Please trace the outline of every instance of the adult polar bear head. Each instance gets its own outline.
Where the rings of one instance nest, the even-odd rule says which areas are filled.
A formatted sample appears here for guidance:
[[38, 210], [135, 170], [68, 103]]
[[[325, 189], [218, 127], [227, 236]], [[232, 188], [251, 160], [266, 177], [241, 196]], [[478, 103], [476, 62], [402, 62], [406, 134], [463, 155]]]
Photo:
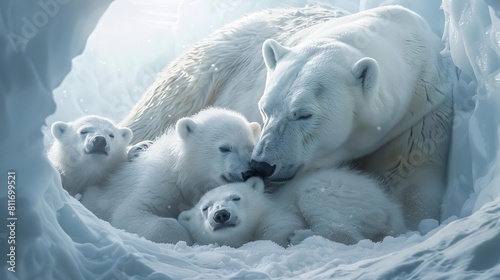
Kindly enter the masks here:
[[336, 151], [350, 139], [359, 124], [357, 115], [364, 113], [359, 111], [360, 103], [369, 102], [370, 96], [375, 95], [378, 88], [379, 67], [376, 60], [365, 56], [357, 50], [346, 44], [340, 42], [320, 41], [315, 44], [306, 44], [292, 49], [285, 47], [270, 38], [263, 45], [263, 57], [268, 70], [266, 89], [259, 103], [264, 124], [262, 136], [253, 153], [253, 167], [264, 177], [268, 177], [273, 181], [287, 181], [293, 178], [303, 165], [317, 164], [322, 167], [321, 158], [328, 158], [328, 162], [332, 161], [332, 153]]
[[[289, 181], [300, 171], [335, 165], [340, 161], [350, 161], [369, 156], [380, 150], [379, 161], [384, 161], [382, 175], [398, 164], [412, 149], [412, 142], [421, 135], [428, 141], [430, 130], [442, 125], [443, 134], [449, 129], [449, 102], [444, 110], [441, 105], [450, 100], [448, 70], [439, 53], [443, 46], [438, 37], [434, 35], [425, 20], [413, 12], [398, 6], [389, 6], [366, 11], [318, 24], [312, 28], [297, 32], [291, 42], [286, 42], [288, 47], [283, 46], [273, 40], [267, 40], [263, 43], [262, 52], [267, 71], [265, 88], [258, 105], [263, 119], [263, 133], [252, 154], [253, 166], [261, 176], [273, 181]], [[440, 156], [429, 154], [425, 161], [443, 162]], [[381, 151], [390, 141], [392, 147]], [[417, 136], [408, 131], [414, 129]]]

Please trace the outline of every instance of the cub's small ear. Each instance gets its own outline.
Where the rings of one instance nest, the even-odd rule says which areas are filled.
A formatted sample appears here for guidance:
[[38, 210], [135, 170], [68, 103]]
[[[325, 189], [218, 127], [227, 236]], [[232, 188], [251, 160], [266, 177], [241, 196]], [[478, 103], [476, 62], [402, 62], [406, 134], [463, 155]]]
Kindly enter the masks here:
[[365, 57], [353, 64], [352, 69], [352, 73], [356, 79], [359, 79], [362, 85], [363, 91], [365, 93], [370, 93], [376, 90], [378, 85], [378, 75], [379, 69], [377, 61], [374, 59], [369, 57]]
[[54, 122], [51, 127], [51, 132], [55, 139], [61, 139], [63, 135], [67, 130], [68, 128], [68, 124], [64, 122], [60, 121], [56, 121], [58, 122]]
[[178, 120], [176, 124], [176, 130], [179, 135], [182, 139], [186, 139], [196, 128], [196, 124], [191, 118], [187, 117], [186, 117]]
[[259, 192], [264, 192], [264, 190], [265, 186], [263, 180], [259, 177], [250, 177], [250, 178], [246, 180], [247, 185], [251, 187], [251, 189], [252, 189]]
[[178, 219], [180, 221], [189, 222], [191, 218], [191, 215], [189, 210], [185, 211], [184, 211], [179, 214]]
[[132, 130], [126, 127], [119, 129], [119, 132], [122, 136], [125, 141], [126, 144], [128, 145], [132, 139], [133, 135], [133, 134]]
[[256, 141], [260, 138], [261, 132], [261, 127], [259, 123], [255, 122], [251, 122], [249, 125], [250, 129], [251, 127], [252, 134], [254, 138], [254, 141]]
[[278, 61], [290, 51], [290, 48], [285, 47], [281, 45], [276, 41], [272, 39], [268, 39], [263, 43], [262, 48], [262, 53], [265, 64], [268, 69], [273, 70], [274, 70]]

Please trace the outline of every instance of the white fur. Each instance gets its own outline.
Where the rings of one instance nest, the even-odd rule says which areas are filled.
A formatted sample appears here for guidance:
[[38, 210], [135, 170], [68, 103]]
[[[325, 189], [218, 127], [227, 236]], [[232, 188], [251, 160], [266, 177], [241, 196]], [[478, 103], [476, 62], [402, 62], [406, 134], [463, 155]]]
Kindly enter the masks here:
[[[451, 120], [451, 86], [446, 67], [439, 53], [443, 46], [420, 16], [404, 8], [396, 6], [388, 6], [362, 12], [326, 22], [299, 32], [293, 36], [301, 42], [292, 48], [285, 47], [273, 41], [266, 41], [263, 45], [263, 57], [268, 69], [266, 87], [258, 104], [264, 120], [262, 139], [257, 143], [252, 158], [258, 171], [273, 182], [285, 182], [309, 170], [336, 165], [340, 162], [358, 160], [361, 167], [385, 178], [395, 199], [403, 204], [406, 219], [409, 227], [415, 229], [422, 218], [439, 218], [439, 210], [445, 185], [448, 138], [438, 142], [432, 135], [437, 129], [442, 135], [449, 136]], [[418, 163], [403, 175], [397, 167], [404, 161], [410, 161], [416, 152], [419, 156]]]
[[[276, 43], [263, 45], [264, 60], [275, 66], [268, 69], [266, 87], [258, 105], [264, 118], [263, 136], [256, 148], [253, 159], [276, 164], [276, 171], [269, 179], [278, 181], [295, 175], [304, 164], [308, 167], [319, 166], [345, 160], [352, 160], [371, 153], [410, 128], [444, 102], [447, 96], [440, 92], [443, 83], [437, 72], [441, 43], [419, 16], [402, 7], [392, 6], [370, 10], [330, 21], [300, 32], [294, 36], [302, 37], [303, 43], [292, 48], [278, 47]], [[366, 38], [370, 43], [362, 44], [360, 37], [370, 28], [379, 30], [374, 38]], [[283, 149], [276, 146], [307, 153], [283, 153]], [[312, 115], [304, 120], [303, 115]], [[279, 49], [276, 55], [274, 49]]]
[[269, 38], [273, 38], [281, 42], [285, 42], [298, 31], [319, 23], [347, 14], [347, 12], [325, 5], [325, 7], [313, 6], [301, 8], [286, 8], [267, 10], [255, 13], [236, 21], [217, 31], [193, 46], [181, 56], [166, 67], [160, 74], [155, 82], [133, 108], [127, 117], [122, 121], [121, 125], [129, 127], [134, 131], [133, 143], [144, 140], [152, 140], [161, 135], [167, 127], [173, 126], [178, 119], [194, 114], [204, 108], [210, 106], [218, 106], [232, 109], [241, 113], [250, 121], [262, 122], [257, 103], [264, 89], [266, 74], [266, 69], [261, 55], [262, 43]]
[[452, 82], [455, 78], [449, 58], [438, 53], [445, 47], [420, 16], [404, 8], [396, 6], [386, 6], [346, 16], [337, 10], [312, 7], [301, 9], [292, 8], [256, 13], [229, 25], [197, 44], [165, 69], [163, 73], [122, 123], [132, 126], [137, 141], [153, 137], [179, 118], [211, 105], [223, 106], [241, 112], [250, 120], [264, 122], [263, 133], [251, 159], [276, 167], [270, 181], [286, 181], [311, 169], [334, 166], [340, 161], [354, 161], [363, 169], [384, 177], [393, 196], [403, 204], [405, 217], [409, 227], [415, 229], [422, 218], [439, 218], [441, 199], [444, 191], [448, 148], [452, 116], [451, 101]]
[[[312, 172], [288, 184], [272, 194], [265, 194], [262, 180], [256, 177], [251, 178], [245, 182], [225, 185], [212, 190], [205, 194], [194, 208], [179, 214], [179, 221], [189, 232], [196, 243], [203, 244], [215, 243], [236, 247], [255, 240], [271, 240], [282, 246], [298, 243], [311, 235], [319, 235], [331, 240], [347, 244], [353, 244], [363, 239], [369, 239], [379, 242], [384, 236], [391, 235], [395, 236], [403, 232], [405, 227], [400, 206], [389, 199], [383, 191], [377, 181], [365, 175], [346, 169], [327, 169], [325, 170]], [[222, 210], [228, 211], [230, 219], [223, 224], [232, 225], [215, 229], [214, 225], [221, 225], [214, 222], [214, 214]]]
[[243, 180], [243, 173], [249, 170], [250, 157], [254, 144], [260, 133], [260, 126], [256, 123], [249, 123], [242, 115], [225, 109], [211, 108], [190, 117], [179, 120], [175, 128], [170, 129], [137, 158], [117, 172], [106, 186], [110, 191], [103, 195], [101, 217], [109, 219], [112, 225], [140, 235], [152, 241], [164, 243], [175, 243], [182, 240], [190, 243], [189, 235], [176, 219], [180, 212], [191, 208], [206, 191], [226, 183]]
[[[73, 196], [79, 193], [83, 193], [88, 186], [103, 184], [106, 179], [124, 163], [127, 162], [127, 146], [132, 138], [132, 131], [127, 128], [122, 128], [118, 127], [109, 119], [97, 116], [85, 116], [74, 121], [67, 123], [59, 121], [54, 123], [51, 128], [52, 134], [55, 139], [48, 152], [48, 158], [59, 171], [61, 175], [63, 187]], [[93, 139], [97, 137], [102, 137], [106, 143], [104, 147], [98, 152], [95, 151]]]
[[[109, 179], [114, 181], [114, 183], [106, 182], [100, 184], [88, 186], [86, 188], [81, 195], [80, 202], [88, 209], [101, 219], [109, 221], [112, 212], [120, 201], [121, 202], [132, 189], [127, 181], [117, 183], [119, 180], [114, 173], [108, 176]], [[127, 158], [129, 162], [133, 162], [139, 156], [152, 145], [153, 141], [146, 140], [138, 143], [127, 148]]]

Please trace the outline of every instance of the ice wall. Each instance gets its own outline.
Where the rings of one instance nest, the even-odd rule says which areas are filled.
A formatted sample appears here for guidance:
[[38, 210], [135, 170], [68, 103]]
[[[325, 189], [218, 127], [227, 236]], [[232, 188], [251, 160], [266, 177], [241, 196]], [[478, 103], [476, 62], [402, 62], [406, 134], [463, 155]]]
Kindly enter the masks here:
[[499, 183], [500, 157], [498, 153], [500, 114], [500, 32], [499, 6], [497, 1], [462, 1], [444, 0], [443, 7], [446, 17], [446, 30], [443, 36], [454, 62], [459, 69], [459, 83], [456, 90], [455, 99], [455, 105], [454, 132], [450, 162], [449, 189], [444, 208], [444, 216], [455, 215], [462, 217], [469, 215], [500, 195]]
[[[213, 246], [188, 247], [184, 243], [159, 245], [112, 228], [108, 223], [98, 220], [75, 200], [62, 191], [58, 175], [43, 156], [43, 139], [40, 130], [47, 116], [55, 110], [52, 89], [59, 108], [47, 121], [71, 119], [85, 113], [100, 113], [118, 119], [166, 61], [182, 52], [183, 48], [229, 20], [259, 8], [285, 4], [301, 6], [307, 1], [245, 1], [184, 0], [177, 18], [154, 5], [170, 5], [156, 1], [119, 1], [110, 6], [102, 20], [97, 23], [111, 1], [31, 0], [5, 0], [0, 2], [0, 129], [3, 136], [0, 142], [0, 170], [2, 175], [0, 193], [0, 279], [127, 279], [131, 277], [156, 279], [205, 277], [210, 278], [288, 278], [293, 277], [316, 278], [433, 278], [500, 278], [500, 224], [497, 217], [500, 212], [500, 156], [498, 152], [500, 113], [500, 22], [500, 4], [494, 0], [443, 0], [444, 15], [439, 9], [439, 2], [397, 0], [328, 1], [353, 12], [383, 4], [400, 3], [418, 12], [427, 19], [436, 34], [441, 34], [458, 69], [459, 81], [455, 91], [455, 115], [450, 162], [449, 187], [444, 204], [444, 224], [426, 234], [411, 232], [396, 238], [387, 238], [381, 243], [363, 241], [354, 246], [341, 245], [314, 236], [302, 244], [286, 249], [267, 241], [250, 243], [239, 249]], [[7, 211], [7, 179], [9, 171], [15, 172], [15, 211], [12, 217]], [[15, 251], [16, 273], [9, 272], [10, 246], [7, 242], [12, 231], [4, 225], [15, 221]], [[118, 29], [127, 31], [125, 36], [111, 36], [114, 23]], [[213, 14], [215, 10], [220, 14], [217, 18], [203, 19], [204, 14]], [[192, 25], [190, 17], [197, 19]]]
[[[2, 176], [0, 198], [1, 235], [0, 250], [0, 279], [34, 279], [38, 277], [49, 276], [56, 265], [63, 265], [69, 273], [80, 269], [75, 244], [69, 242], [70, 238], [62, 229], [58, 222], [56, 210], [63, 206], [62, 197], [67, 196], [57, 188], [60, 181], [44, 156], [41, 127], [45, 122], [45, 118], [54, 111], [55, 105], [52, 96], [52, 91], [64, 78], [70, 70], [72, 58], [82, 52], [87, 37], [93, 30], [97, 21], [111, 2], [98, 0], [80, 1], [59, 0], [27, 1], [4, 0], [0, 2], [0, 127], [2, 138], [0, 142], [0, 168]], [[10, 194], [10, 208], [8, 213], [7, 187], [7, 179], [16, 187]], [[13, 273], [6, 268], [14, 267], [5, 260], [15, 260], [17, 271]], [[9, 172], [13, 172], [15, 178], [8, 178]], [[9, 245], [6, 240], [15, 240], [15, 244], [11, 241]]]

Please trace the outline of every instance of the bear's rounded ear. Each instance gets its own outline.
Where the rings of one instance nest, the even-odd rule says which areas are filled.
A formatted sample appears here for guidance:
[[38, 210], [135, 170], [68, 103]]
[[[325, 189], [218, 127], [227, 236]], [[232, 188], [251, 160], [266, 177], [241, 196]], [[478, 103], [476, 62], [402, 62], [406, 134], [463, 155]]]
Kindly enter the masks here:
[[374, 59], [369, 57], [365, 57], [353, 64], [351, 71], [355, 78], [360, 80], [364, 93], [368, 93], [372, 92], [377, 89], [378, 81], [378, 75], [379, 69], [377, 61]]
[[254, 140], [255, 141], [256, 141], [260, 138], [261, 132], [261, 127], [259, 123], [255, 122], [251, 122], [249, 125], [249, 126], [251, 129]]
[[262, 53], [265, 64], [267, 68], [272, 70], [275, 69], [277, 62], [290, 51], [290, 49], [281, 45], [276, 41], [272, 39], [267, 39], [263, 44], [262, 49]]
[[123, 139], [124, 139], [126, 144], [128, 145], [132, 139], [133, 135], [133, 134], [132, 130], [126, 127], [122, 128], [120, 128], [119, 131], [120, 135], [122, 135]]
[[63, 134], [67, 131], [68, 127], [68, 124], [64, 122], [60, 121], [56, 121], [58, 122], [54, 122], [51, 127], [51, 132], [55, 139], [61, 139]]
[[182, 139], [186, 139], [194, 130], [196, 128], [196, 124], [191, 118], [187, 117], [186, 117], [178, 120], [176, 124], [176, 130], [179, 135]]
[[184, 211], [179, 214], [178, 219], [180, 221], [189, 222], [191, 218], [190, 211], [188, 210], [186, 211]]
[[251, 189], [260, 192], [264, 192], [265, 185], [264, 184], [263, 180], [259, 177], [250, 177], [250, 178], [246, 180], [247, 185], [251, 187]]

